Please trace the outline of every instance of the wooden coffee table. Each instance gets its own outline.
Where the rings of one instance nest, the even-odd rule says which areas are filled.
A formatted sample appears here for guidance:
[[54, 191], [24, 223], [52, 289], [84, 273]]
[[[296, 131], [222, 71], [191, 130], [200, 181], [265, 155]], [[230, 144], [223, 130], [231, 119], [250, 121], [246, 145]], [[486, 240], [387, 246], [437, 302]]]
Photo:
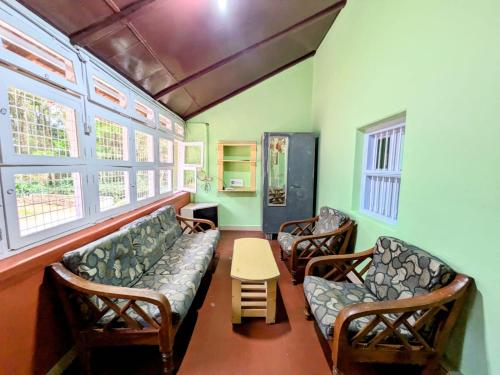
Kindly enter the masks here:
[[237, 324], [241, 323], [241, 317], [265, 317], [268, 324], [275, 322], [276, 310], [276, 296], [277, 282], [280, 274], [268, 241], [264, 239], [252, 238], [235, 239], [234, 245], [231, 269], [232, 287], [232, 323]]

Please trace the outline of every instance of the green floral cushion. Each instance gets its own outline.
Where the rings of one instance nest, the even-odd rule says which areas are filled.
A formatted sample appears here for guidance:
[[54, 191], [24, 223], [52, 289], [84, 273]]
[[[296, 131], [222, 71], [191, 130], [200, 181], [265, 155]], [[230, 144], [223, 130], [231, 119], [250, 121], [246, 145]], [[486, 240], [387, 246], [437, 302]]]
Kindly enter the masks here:
[[318, 220], [313, 231], [315, 235], [331, 232], [336, 230], [349, 220], [348, 216], [340, 211], [329, 207], [324, 206], [320, 208], [320, 212]]
[[410, 298], [416, 295], [429, 293], [446, 285], [454, 278], [455, 272], [446, 264], [436, 257], [415, 246], [406, 243], [398, 239], [390, 237], [380, 237], [376, 243], [372, 266], [368, 271], [365, 280], [366, 287], [381, 300], [392, 300]]
[[176, 216], [176, 212], [173, 206], [167, 205], [151, 213], [150, 217], [157, 217], [163, 230], [171, 233], [166, 240], [166, 247], [168, 248], [181, 236], [182, 232], [181, 226], [177, 220]]
[[142, 263], [140, 263], [134, 253], [132, 245], [132, 239], [128, 230], [120, 230], [80, 248], [64, 254], [62, 262], [67, 268], [77, 275], [91, 281], [103, 284], [119, 286], [128, 286], [138, 280], [144, 270]]

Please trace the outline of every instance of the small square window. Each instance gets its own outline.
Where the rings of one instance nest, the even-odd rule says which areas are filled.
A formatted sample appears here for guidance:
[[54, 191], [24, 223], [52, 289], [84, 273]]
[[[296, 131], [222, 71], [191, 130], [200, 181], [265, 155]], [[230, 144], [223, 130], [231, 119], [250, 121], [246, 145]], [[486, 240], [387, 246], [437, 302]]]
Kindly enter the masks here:
[[99, 171], [99, 204], [101, 212], [126, 205], [130, 203], [129, 186], [129, 172], [116, 170], [112, 170], [108, 171]]
[[95, 122], [96, 142], [96, 158], [104, 160], [120, 160], [124, 161], [128, 160], [128, 136], [127, 138], [128, 129], [125, 127], [118, 124], [96, 116]]
[[398, 216], [399, 196], [401, 179], [403, 148], [405, 128], [405, 119], [398, 119], [396, 120], [390, 120], [377, 125], [375, 129], [368, 129], [365, 135], [365, 143], [364, 166], [362, 179], [361, 198], [361, 209], [366, 212], [374, 216], [382, 218], [390, 222], [395, 222]]
[[135, 110], [137, 114], [138, 114], [145, 119], [149, 121], [154, 121], [154, 111], [150, 108], [144, 104], [138, 101], [135, 101]]
[[137, 199], [138, 201], [154, 197], [155, 195], [155, 174], [154, 170], [139, 170], [136, 174]]
[[184, 135], [184, 127], [183, 125], [179, 123], [175, 123], [175, 133], [178, 135], [183, 137]]
[[169, 164], [173, 163], [173, 141], [160, 137], [159, 140], [159, 148], [160, 158], [159, 156], [160, 163], [164, 163]]
[[96, 94], [108, 101], [123, 108], [127, 108], [127, 96], [123, 93], [111, 85], [96, 77], [93, 77], [94, 85], [94, 89]]
[[172, 122], [168, 117], [161, 115], [159, 115], [159, 117], [160, 129], [170, 131], [172, 131], [173, 125], [172, 126]]
[[160, 169], [159, 172], [159, 184], [160, 194], [164, 194], [172, 191], [172, 170], [168, 169]]
[[154, 162], [154, 152], [153, 139], [152, 135], [147, 133], [135, 130], [135, 140], [136, 162]]

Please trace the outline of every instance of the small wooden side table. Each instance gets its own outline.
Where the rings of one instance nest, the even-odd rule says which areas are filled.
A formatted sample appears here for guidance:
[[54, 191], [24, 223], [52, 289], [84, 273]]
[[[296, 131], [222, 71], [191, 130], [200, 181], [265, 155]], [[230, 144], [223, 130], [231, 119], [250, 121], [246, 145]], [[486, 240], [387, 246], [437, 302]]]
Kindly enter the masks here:
[[252, 238], [235, 239], [231, 268], [232, 288], [232, 324], [241, 324], [241, 317], [265, 317], [268, 324], [275, 322], [276, 312], [276, 296], [277, 282], [280, 274], [273, 255], [268, 241], [264, 239]]

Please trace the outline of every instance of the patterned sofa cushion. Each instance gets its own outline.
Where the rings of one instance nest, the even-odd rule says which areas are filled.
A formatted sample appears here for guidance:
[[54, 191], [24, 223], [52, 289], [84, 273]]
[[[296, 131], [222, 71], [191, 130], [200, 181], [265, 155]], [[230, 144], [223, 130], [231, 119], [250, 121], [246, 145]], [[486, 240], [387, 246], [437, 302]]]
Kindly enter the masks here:
[[372, 266], [368, 271], [365, 280], [366, 287], [381, 300], [392, 300], [410, 298], [416, 295], [429, 293], [446, 285], [454, 278], [455, 272], [446, 264], [436, 257], [415, 246], [406, 243], [398, 239], [390, 237], [380, 237], [376, 242]]
[[349, 220], [348, 216], [340, 211], [329, 207], [324, 206], [320, 208], [319, 218], [317, 222], [313, 231], [315, 235], [331, 232], [336, 230]]
[[172, 233], [167, 237], [166, 247], [170, 248], [177, 239], [181, 236], [182, 232], [181, 226], [177, 220], [176, 216], [176, 212], [173, 206], [167, 205], [151, 213], [150, 217], [157, 217], [163, 230]]
[[[306, 276], [304, 280], [304, 292], [314, 317], [323, 336], [330, 341], [333, 337], [334, 325], [336, 318], [342, 309], [350, 305], [365, 302], [378, 302], [377, 297], [370, 292], [363, 284], [355, 284], [347, 282], [334, 282], [313, 276]], [[350, 334], [353, 335], [358, 332], [368, 324], [373, 319], [373, 315], [353, 320], [348, 329]], [[367, 336], [371, 337], [385, 329], [385, 325], [378, 323]], [[398, 329], [401, 334], [411, 340], [412, 338], [411, 333], [403, 326], [399, 326]], [[386, 316], [390, 321], [394, 321], [398, 318], [396, 314]]]
[[149, 269], [162, 257], [165, 250], [165, 244], [167, 233], [163, 231], [160, 222], [158, 218], [147, 215], [124, 226], [121, 229], [129, 232], [132, 239], [132, 245], [138, 260], [143, 265], [145, 272]]
[[128, 230], [120, 230], [80, 248], [64, 254], [62, 262], [70, 271], [81, 277], [91, 281], [103, 284], [119, 286], [128, 286], [137, 281], [144, 271], [144, 267], [138, 260], [134, 253], [132, 245], [132, 239]]
[[[292, 234], [285, 232], [279, 232], [278, 235], [277, 239], [279, 244], [280, 244], [282, 250], [289, 256], [291, 255], [291, 251], [292, 247], [294, 241], [301, 238], [301, 236], [292, 235]], [[309, 241], [307, 241], [299, 243], [298, 247], [299, 251], [305, 248], [309, 245]]]

